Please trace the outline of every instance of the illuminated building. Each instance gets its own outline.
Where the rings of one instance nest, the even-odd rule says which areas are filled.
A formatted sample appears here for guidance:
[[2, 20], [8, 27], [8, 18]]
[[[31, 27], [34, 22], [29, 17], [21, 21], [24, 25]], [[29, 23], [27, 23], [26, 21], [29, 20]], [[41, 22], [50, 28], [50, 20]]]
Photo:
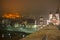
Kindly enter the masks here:
[[44, 25], [44, 18], [42, 17], [40, 17], [39, 21], [39, 25]]
[[58, 11], [55, 13], [51, 13], [50, 11], [49, 18], [47, 21], [47, 24], [52, 23], [55, 25], [59, 25], [59, 12]]
[[47, 21], [47, 26], [50, 22], [51, 17], [52, 19], [52, 13], [50, 11], [49, 18]]
[[59, 14], [57, 13], [55, 14], [58, 20], [59, 20]]
[[52, 15], [51, 11], [49, 15], [49, 21], [51, 19], [53, 15]]

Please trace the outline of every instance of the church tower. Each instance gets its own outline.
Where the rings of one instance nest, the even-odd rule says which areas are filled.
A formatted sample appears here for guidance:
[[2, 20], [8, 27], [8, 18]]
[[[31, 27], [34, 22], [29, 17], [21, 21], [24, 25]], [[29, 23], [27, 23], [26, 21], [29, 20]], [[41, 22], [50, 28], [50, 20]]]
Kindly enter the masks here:
[[59, 9], [58, 7], [55, 14], [58, 20], [59, 20]]
[[53, 15], [50, 11], [49, 16], [49, 21], [52, 17]]

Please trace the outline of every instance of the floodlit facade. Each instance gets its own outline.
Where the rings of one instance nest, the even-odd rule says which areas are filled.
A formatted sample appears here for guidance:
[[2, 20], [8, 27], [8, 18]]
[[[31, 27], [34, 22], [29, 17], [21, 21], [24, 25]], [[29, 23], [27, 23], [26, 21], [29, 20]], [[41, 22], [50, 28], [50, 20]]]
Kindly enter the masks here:
[[49, 23], [53, 23], [55, 25], [59, 25], [59, 13], [54, 13], [56, 14], [52, 13], [54, 14], [50, 13], [49, 15], [49, 19], [47, 21], [47, 26]]

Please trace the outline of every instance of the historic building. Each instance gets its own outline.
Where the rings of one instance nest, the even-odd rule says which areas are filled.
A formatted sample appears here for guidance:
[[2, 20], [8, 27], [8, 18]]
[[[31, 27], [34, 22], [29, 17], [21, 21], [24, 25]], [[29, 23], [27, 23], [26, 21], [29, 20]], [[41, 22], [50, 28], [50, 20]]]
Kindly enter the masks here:
[[[56, 13], [51, 13], [50, 11], [49, 18], [47, 21], [47, 24], [52, 23], [55, 25], [59, 25], [59, 11], [56, 11]], [[58, 8], [58, 10], [59, 10], [59, 9]]]

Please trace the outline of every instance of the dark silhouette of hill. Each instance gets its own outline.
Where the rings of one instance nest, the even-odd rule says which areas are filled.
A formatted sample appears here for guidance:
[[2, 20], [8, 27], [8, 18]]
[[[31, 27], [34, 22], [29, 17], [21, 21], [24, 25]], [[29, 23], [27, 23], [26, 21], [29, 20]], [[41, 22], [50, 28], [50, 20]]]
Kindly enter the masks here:
[[60, 40], [60, 30], [58, 30], [57, 26], [53, 25], [54, 24], [50, 24], [46, 26], [37, 32], [33, 33], [22, 39], [20, 40]]

